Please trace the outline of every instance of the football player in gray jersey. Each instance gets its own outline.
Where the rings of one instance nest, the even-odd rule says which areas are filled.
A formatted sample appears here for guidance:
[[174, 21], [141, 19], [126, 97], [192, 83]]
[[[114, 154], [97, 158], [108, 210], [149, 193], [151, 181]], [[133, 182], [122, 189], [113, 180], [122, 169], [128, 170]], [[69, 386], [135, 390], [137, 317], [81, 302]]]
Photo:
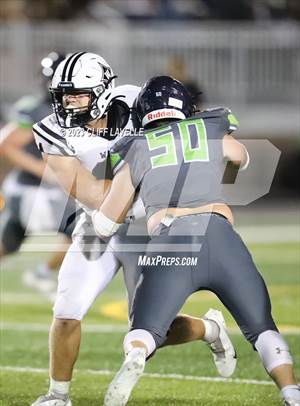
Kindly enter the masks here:
[[[76, 199], [84, 210], [74, 230], [72, 244], [66, 255], [60, 271], [57, 296], [54, 307], [54, 318], [50, 333], [50, 387], [48, 393], [38, 398], [31, 406], [70, 406], [69, 389], [74, 365], [78, 355], [81, 335], [81, 321], [99, 294], [105, 289], [122, 264], [127, 288], [130, 308], [140, 270], [137, 264], [138, 252], [135, 244], [139, 244], [143, 252], [149, 236], [127, 236], [127, 225], [120, 228], [117, 235], [110, 239], [108, 244], [104, 244], [94, 232], [91, 216], [92, 212], [96, 212], [108, 191], [111, 181], [107, 178], [106, 161], [108, 150], [115, 142], [114, 137], [121, 131], [133, 130], [130, 109], [140, 90], [138, 86], [126, 85], [114, 88], [114, 76], [111, 68], [103, 58], [96, 54], [82, 52], [71, 55], [60, 64], [54, 76], [50, 90], [53, 98], [54, 113], [35, 124], [33, 128], [36, 142], [45, 159], [67, 192]], [[235, 368], [234, 350], [223, 325], [222, 314], [210, 312], [205, 320], [200, 323], [200, 333], [211, 346], [212, 351], [215, 351], [215, 342], [220, 343], [218, 330], [222, 331], [222, 346], [215, 355], [215, 363], [222, 376], [229, 376]], [[187, 334], [178, 334], [178, 325], [187, 324], [187, 317], [183, 321], [179, 316], [174, 331], [169, 332], [169, 344], [175, 344], [190, 340], [193, 334], [188, 324], [182, 328]], [[134, 245], [134, 252], [122, 252], [122, 243]], [[134, 217], [140, 216], [137, 203], [133, 208]]]
[[241, 238], [233, 229], [233, 215], [222, 192], [222, 178], [227, 160], [245, 170], [249, 162], [249, 156], [244, 146], [229, 134], [237, 121], [228, 109], [217, 109], [193, 115], [192, 103], [189, 95], [181, 83], [169, 77], [154, 77], [146, 83], [137, 99], [136, 108], [137, 117], [145, 129], [144, 135], [137, 137], [125, 137], [115, 144], [112, 150], [115, 173], [109, 193], [98, 211], [93, 214], [93, 223], [98, 235], [109, 236], [117, 230], [124, 217], [124, 209], [128, 208], [137, 187], [146, 209], [148, 230], [151, 237], [144, 257], [140, 261], [143, 272], [138, 283], [131, 312], [131, 329], [124, 339], [125, 361], [110, 385], [105, 397], [105, 406], [125, 405], [134, 386], [143, 372], [146, 360], [163, 344], [172, 321], [188, 297], [196, 291], [204, 289], [213, 291], [229, 310], [247, 339], [258, 353], [266, 370], [280, 389], [286, 406], [300, 406], [300, 393], [292, 366], [293, 362], [286, 342], [279, 332], [272, 317], [270, 300], [266, 286]]
[[[5, 178], [2, 186], [5, 198], [5, 211], [1, 214], [0, 247], [0, 257], [16, 252], [19, 248], [26, 236], [26, 232], [55, 231], [61, 232], [64, 236], [63, 244], [68, 246], [71, 241], [72, 227], [65, 228], [67, 219], [75, 210], [75, 205], [69, 200], [62, 221], [57, 221], [57, 209], [65, 207], [66, 199], [65, 194], [49, 172], [45, 173], [45, 165], [42, 156], [35, 143], [32, 131], [33, 124], [51, 112], [51, 104], [48, 92], [48, 85], [58, 64], [64, 59], [63, 55], [52, 52], [41, 60], [43, 93], [39, 95], [26, 96], [22, 98], [15, 104], [10, 122], [1, 129], [0, 155], [9, 161], [14, 167]], [[26, 271], [23, 275], [23, 279], [26, 285], [36, 289], [52, 299], [55, 293], [57, 284], [57, 270], [61, 265], [65, 252], [62, 250], [55, 254], [45, 263], [38, 264], [35, 269]], [[30, 218], [31, 210], [38, 198], [39, 202], [38, 209]]]

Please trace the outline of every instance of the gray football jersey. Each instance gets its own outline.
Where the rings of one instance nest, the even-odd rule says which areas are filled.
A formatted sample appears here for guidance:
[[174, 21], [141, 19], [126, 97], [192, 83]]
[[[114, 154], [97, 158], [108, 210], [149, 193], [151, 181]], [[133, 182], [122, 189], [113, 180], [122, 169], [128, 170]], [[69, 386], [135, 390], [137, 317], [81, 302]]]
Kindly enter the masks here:
[[[14, 106], [11, 115], [11, 121], [16, 124], [20, 128], [26, 128], [31, 129], [34, 123], [47, 115], [52, 111], [51, 104], [50, 100], [44, 97], [40, 96], [25, 96], [18, 101]], [[38, 186], [42, 180], [40, 178], [25, 170], [15, 169], [16, 177], [17, 182], [23, 185]], [[36, 145], [34, 139], [31, 143], [27, 144], [24, 148], [25, 151], [36, 158], [42, 159], [42, 156]], [[51, 184], [49, 187], [53, 187]]]
[[161, 208], [172, 207], [186, 207], [191, 208], [212, 203], [221, 203], [225, 202], [222, 191], [222, 181], [226, 163], [224, 159], [222, 142], [224, 135], [232, 132], [237, 128], [238, 122], [229, 109], [219, 108], [202, 112], [188, 119], [150, 130], [138, 135], [125, 136], [113, 146], [110, 152], [112, 166], [115, 173], [126, 163], [128, 163], [134, 188], [139, 189], [145, 207], [148, 218]]

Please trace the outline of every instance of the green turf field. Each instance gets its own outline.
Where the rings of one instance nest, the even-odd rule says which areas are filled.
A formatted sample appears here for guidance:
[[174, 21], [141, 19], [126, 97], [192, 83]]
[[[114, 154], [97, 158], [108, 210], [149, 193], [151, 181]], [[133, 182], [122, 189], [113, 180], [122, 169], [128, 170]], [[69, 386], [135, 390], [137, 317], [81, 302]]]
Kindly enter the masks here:
[[[148, 405], [166, 406], [175, 405], [224, 405], [278, 406], [282, 404], [277, 391], [268, 378], [260, 363], [257, 355], [237, 331], [233, 320], [215, 297], [207, 292], [202, 292], [192, 296], [184, 308], [185, 312], [195, 315], [203, 315], [210, 306], [223, 310], [227, 322], [232, 331], [232, 338], [237, 348], [238, 356], [238, 367], [231, 380], [218, 379], [208, 348], [201, 342], [160, 350], [147, 364], [145, 377], [140, 381], [132, 395], [129, 405], [135, 406]], [[49, 254], [20, 253], [4, 260], [1, 269], [1, 398], [1, 406], [27, 406], [39, 395], [47, 391], [47, 367], [48, 363], [47, 332], [51, 317], [51, 304], [35, 292], [22, 286], [21, 279], [22, 270], [29, 268]], [[117, 277], [107, 290], [95, 304], [85, 321], [83, 338], [80, 357], [77, 363], [71, 395], [74, 406], [91, 406], [102, 405], [103, 396], [109, 383], [122, 361], [122, 341], [126, 326], [126, 309], [125, 294], [121, 278]], [[300, 299], [299, 252], [297, 243], [251, 245], [250, 248], [268, 284], [273, 304], [273, 314], [276, 321], [281, 327], [293, 353], [298, 377], [300, 376]]]

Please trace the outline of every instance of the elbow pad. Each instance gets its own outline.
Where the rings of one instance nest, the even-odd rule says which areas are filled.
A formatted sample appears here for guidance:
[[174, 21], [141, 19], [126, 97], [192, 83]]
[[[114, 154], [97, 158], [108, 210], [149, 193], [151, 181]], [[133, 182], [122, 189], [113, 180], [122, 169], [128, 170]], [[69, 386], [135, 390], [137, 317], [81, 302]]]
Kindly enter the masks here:
[[109, 237], [116, 233], [119, 228], [122, 225], [113, 221], [104, 215], [101, 211], [95, 209], [92, 213], [92, 221], [94, 229], [97, 235], [101, 237]]

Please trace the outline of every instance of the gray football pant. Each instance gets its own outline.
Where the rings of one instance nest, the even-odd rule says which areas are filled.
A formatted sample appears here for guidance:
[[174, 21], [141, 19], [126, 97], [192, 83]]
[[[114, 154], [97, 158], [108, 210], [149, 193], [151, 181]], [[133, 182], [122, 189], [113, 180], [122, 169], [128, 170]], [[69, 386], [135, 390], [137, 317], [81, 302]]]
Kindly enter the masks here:
[[142, 220], [138, 220], [132, 225], [128, 226], [128, 224], [121, 226], [114, 238], [114, 244], [111, 248], [115, 256], [119, 261], [122, 266], [123, 270], [124, 281], [127, 293], [128, 303], [128, 311], [130, 316], [133, 300], [135, 293], [136, 287], [142, 271], [142, 268], [138, 264], [139, 256], [144, 254], [145, 251], [149, 242], [149, 238], [147, 233], [146, 224], [143, 218]]
[[[271, 305], [269, 295], [263, 279], [257, 269], [247, 248], [240, 237], [225, 218], [216, 214], [202, 214], [176, 218], [170, 227], [160, 226], [158, 231], [159, 235], [153, 236], [147, 247], [147, 261], [151, 263], [143, 266], [136, 290], [131, 313], [132, 329], [144, 329], [151, 333], [158, 347], [165, 341], [169, 327], [187, 299], [193, 293], [200, 290], [208, 290], [214, 292], [233, 316], [248, 341], [254, 345], [259, 334], [267, 330], [277, 330], [271, 314]], [[179, 262], [184, 258], [197, 257], [197, 265], [161, 266], [152, 266], [159, 256], [169, 258], [169, 264], [174, 257]]]

